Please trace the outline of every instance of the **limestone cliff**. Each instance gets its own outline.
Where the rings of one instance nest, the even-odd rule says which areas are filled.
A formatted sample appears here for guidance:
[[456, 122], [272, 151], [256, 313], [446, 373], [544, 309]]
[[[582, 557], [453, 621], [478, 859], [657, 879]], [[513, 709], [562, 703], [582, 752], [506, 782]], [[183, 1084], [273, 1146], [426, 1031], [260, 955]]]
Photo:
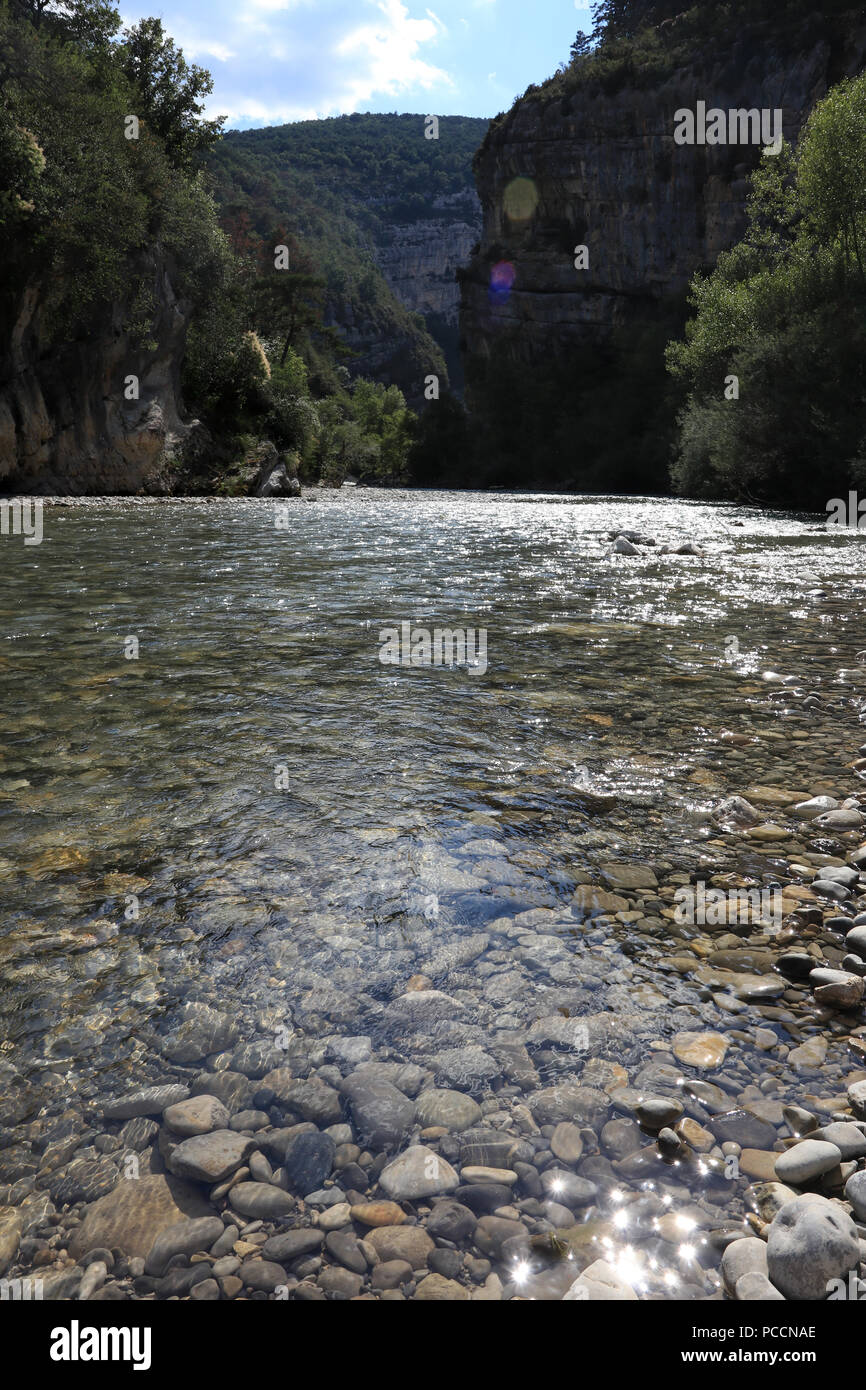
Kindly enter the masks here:
[[248, 226], [265, 237], [277, 224], [294, 233], [326, 285], [326, 323], [337, 330], [353, 354], [345, 363], [350, 373], [398, 384], [413, 404], [422, 404], [425, 375], [431, 372], [447, 376], [459, 387], [461, 368], [458, 346], [458, 268], [466, 262], [481, 231], [481, 209], [472, 184], [472, 157], [488, 127], [484, 119], [442, 116], [434, 138], [427, 138], [424, 114], [357, 114], [229, 134], [211, 156], [210, 166], [223, 223], [231, 235]]
[[[38, 283], [29, 284], [7, 311], [0, 360], [0, 492], [71, 494], [165, 492], [171, 489], [177, 452], [190, 433], [191, 425], [182, 418], [179, 377], [188, 320], [187, 306], [175, 296], [170, 267], [154, 252], [142, 265], [155, 313], [145, 343], [134, 340], [126, 324], [131, 306], [117, 302], [90, 325], [81, 325], [54, 342], [47, 297]], [[124, 382], [130, 375], [139, 378], [138, 400], [125, 399]]]
[[[528, 92], [508, 114], [494, 122], [476, 158], [476, 181], [484, 212], [481, 246], [461, 275], [461, 331], [470, 393], [497, 347], [513, 362], [538, 365], [571, 348], [599, 348], [615, 330], [651, 320], [664, 300], [683, 293], [696, 269], [708, 266], [743, 233], [746, 177], [762, 155], [753, 145], [677, 145], [674, 140], [675, 112], [704, 100], [708, 107], [782, 109], [784, 135], [794, 142], [809, 111], [835, 81], [862, 68], [866, 59], [866, 24], [860, 11], [833, 25], [808, 27], [798, 49], [795, 36], [765, 21], [744, 32], [738, 25], [721, 48], [713, 45], [682, 60], [655, 80], [637, 72], [609, 92], [602, 84], [558, 79]], [[589, 269], [575, 269], [576, 246], [587, 246]], [[676, 24], [661, 31], [676, 38]]]
[[459, 305], [457, 270], [469, 261], [473, 245], [478, 241], [481, 227], [481, 206], [476, 194], [469, 189], [436, 199], [435, 206], [440, 215], [438, 219], [420, 219], [413, 222], [398, 222], [384, 228], [374, 249], [374, 254], [392, 291], [406, 307], [425, 316], [436, 316], [449, 325], [457, 324]]

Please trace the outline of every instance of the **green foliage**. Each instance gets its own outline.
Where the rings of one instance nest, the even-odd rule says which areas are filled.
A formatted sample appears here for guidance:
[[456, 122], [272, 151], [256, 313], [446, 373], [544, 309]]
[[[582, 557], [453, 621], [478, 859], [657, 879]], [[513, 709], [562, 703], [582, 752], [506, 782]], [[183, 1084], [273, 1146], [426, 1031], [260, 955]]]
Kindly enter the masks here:
[[438, 400], [431, 402], [419, 418], [408, 461], [412, 484], [423, 487], [465, 487], [468, 481], [473, 485], [478, 483], [480, 476], [475, 450], [475, 440], [466, 410], [461, 402], [449, 392], [443, 392]]
[[317, 428], [303, 453], [302, 477], [310, 481], [323, 480], [330, 484], [340, 483], [349, 475], [361, 482], [399, 484], [408, 481], [408, 459], [414, 431], [415, 419], [398, 387], [358, 378], [351, 387], [316, 403]]
[[339, 206], [351, 205], [367, 231], [376, 234], [378, 223], [402, 220], [412, 198], [417, 218], [445, 219], [449, 214], [440, 201], [474, 191], [469, 173], [472, 156], [488, 126], [482, 118], [440, 117], [438, 141], [425, 139], [423, 115], [356, 114], [234, 133], [216, 151], [212, 161], [218, 185], [224, 172], [234, 165], [248, 198], [248, 210], [255, 225], [279, 219], [285, 214], [286, 195], [324, 186], [339, 192]]
[[678, 304], [670, 304], [656, 323], [632, 326], [629, 331], [615, 335], [605, 347], [560, 349], [555, 358], [528, 367], [503, 343], [484, 364], [474, 362], [467, 386], [472, 409], [470, 419], [475, 476], [481, 485], [609, 492], [660, 492], [666, 489], [668, 460], [673, 441], [674, 413], [670, 405], [671, 389], [664, 372], [664, 345], [678, 316]]
[[121, 70], [139, 97], [139, 106], [135, 113], [145, 119], [150, 129], [161, 139], [165, 153], [172, 162], [184, 168], [194, 167], [198, 156], [216, 142], [226, 118], [203, 120], [204, 103], [201, 99], [213, 90], [213, 82], [209, 72], [195, 65], [189, 65], [157, 19], [144, 19], [124, 32], [118, 54]]
[[0, 106], [0, 224], [9, 227], [24, 220], [34, 209], [34, 197], [38, 182], [45, 170], [45, 157], [33, 133], [17, 124], [5, 107]]
[[272, 366], [271, 377], [273, 387], [292, 396], [300, 396], [308, 394], [309, 388], [309, 374], [307, 366], [302, 357], [290, 347], [278, 365]]
[[[25, 287], [34, 285], [48, 310], [53, 343], [61, 344], [87, 332], [103, 332], [122, 305], [125, 331], [145, 350], [156, 349], [156, 268], [167, 268], [184, 310], [192, 313], [182, 368], [184, 398], [212, 429], [227, 470], [224, 479], [190, 479], [234, 492], [250, 484], [249, 468], [237, 458], [256, 455], [256, 441], [268, 436], [282, 450], [293, 451], [306, 474], [337, 481], [350, 471], [362, 478], [393, 481], [403, 478], [415, 420], [399, 390], [359, 380], [350, 391], [336, 331], [322, 322], [323, 280], [298, 237], [281, 226], [282, 208], [262, 203], [260, 228], [240, 219], [230, 239], [219, 225], [213, 197], [199, 163], [219, 135], [221, 122], [202, 119], [203, 99], [211, 89], [210, 75], [187, 62], [157, 20], [143, 20], [114, 42], [119, 16], [102, 0], [7, 0], [0, 4], [0, 217], [7, 251], [0, 271], [0, 314], [7, 341]], [[353, 243], [356, 288], [376, 313], [385, 312], [370, 259]], [[274, 270], [273, 245], [285, 241], [291, 248], [291, 270]], [[411, 343], [427, 336], [412, 315], [403, 312], [402, 328]], [[139, 139], [127, 139], [127, 118], [139, 117]]]
[[[777, 158], [765, 156], [753, 182], [748, 229], [742, 243], [720, 257], [713, 274], [694, 280], [690, 297], [695, 316], [687, 326], [685, 339], [669, 345], [669, 370], [685, 385], [687, 397], [681, 418], [681, 441], [672, 476], [678, 490], [692, 495], [784, 501], [791, 505], [822, 507], [827, 497], [843, 493], [862, 477], [866, 438], [866, 279], [862, 262], [866, 240], [866, 76], [839, 84], [812, 112], [795, 155], [787, 146]], [[725, 381], [732, 376], [739, 380], [740, 399], [725, 398]]]
[[843, 263], [849, 269], [853, 258], [862, 279], [864, 272], [866, 217], [866, 79], [841, 81], [826, 97], [809, 121], [798, 162], [798, 187], [808, 224], [808, 234], [817, 245], [836, 244]]
[[26, 23], [61, 42], [71, 43], [92, 53], [98, 50], [104, 51], [120, 27], [120, 18], [111, 0], [9, 0], [9, 8], [12, 18]]
[[237, 251], [247, 253], [280, 226], [286, 243], [305, 257], [304, 272], [322, 282], [327, 321], [353, 339], [360, 324], [395, 344], [394, 358], [377, 366], [377, 374], [395, 381], [410, 397], [418, 396], [424, 376], [433, 371], [444, 380], [451, 371], [459, 376], [459, 354], [451, 333], [436, 338], [449, 346], [448, 367], [429, 330], [441, 326], [418, 321], [392, 293], [378, 265], [375, 248], [387, 248], [394, 222], [451, 220], [464, 202], [470, 216], [476, 207], [470, 160], [488, 124], [483, 119], [440, 117], [438, 140], [426, 140], [423, 115], [354, 115], [228, 134], [208, 159], [224, 225]]
[[[0, 44], [4, 78], [0, 122], [0, 216], [16, 224], [0, 273], [0, 290], [12, 307], [24, 283], [39, 283], [58, 338], [69, 334], [115, 301], [132, 304], [129, 326], [143, 342], [149, 331], [145, 284], [151, 273], [148, 262], [156, 248], [172, 258], [178, 272], [177, 291], [197, 303], [209, 292], [229, 252], [201, 178], [179, 164], [172, 152], [189, 138], [191, 88], [182, 83], [173, 117], [164, 111], [161, 132], [142, 119], [139, 140], [126, 139], [126, 116], [147, 107], [147, 100], [127, 69], [126, 49], [107, 45], [120, 20], [101, 0], [80, 0], [57, 6], [19, 3], [0, 6]], [[183, 73], [182, 57], [169, 46], [176, 76]]]
[[363, 480], [405, 481], [407, 476], [407, 462], [413, 436], [414, 417], [408, 409], [402, 392], [394, 385], [385, 387], [382, 383], [359, 379], [353, 385], [352, 400], [354, 417], [369, 455], [360, 466], [359, 477]]

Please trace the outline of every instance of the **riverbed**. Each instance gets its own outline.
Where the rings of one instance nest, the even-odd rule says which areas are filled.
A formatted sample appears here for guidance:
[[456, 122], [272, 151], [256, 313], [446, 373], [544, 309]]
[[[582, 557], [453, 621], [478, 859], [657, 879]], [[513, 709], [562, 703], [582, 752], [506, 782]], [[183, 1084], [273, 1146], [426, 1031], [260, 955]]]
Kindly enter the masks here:
[[[839, 914], [853, 922], [859, 888], [829, 901], [811, 887], [819, 869], [845, 866], [864, 839], [856, 809], [866, 798], [857, 766], [866, 718], [865, 574], [859, 533], [828, 529], [821, 519], [667, 500], [349, 490], [284, 503], [117, 500], [46, 503], [41, 545], [5, 535], [0, 598], [1, 1079], [8, 1102], [0, 1151], [0, 1198], [26, 1217], [14, 1272], [42, 1268], [55, 1297], [70, 1297], [84, 1266], [66, 1254], [92, 1206], [128, 1181], [176, 1170], [242, 1244], [245, 1217], [251, 1246], [210, 1279], [218, 1297], [271, 1296], [256, 1247], [300, 1229], [315, 1235], [275, 1259], [289, 1297], [414, 1297], [429, 1278], [457, 1288], [440, 1296], [562, 1298], [582, 1269], [603, 1258], [640, 1297], [720, 1298], [723, 1248], [764, 1221], [757, 1191], [791, 1134], [782, 1106], [803, 1105], [826, 1123], [862, 1071], [862, 1011], [819, 1004], [808, 981], [776, 968], [784, 950], [836, 967], [846, 954]], [[155, 1103], [121, 1101], [153, 1085], [174, 1105], [214, 1095], [226, 1116], [197, 1134], [240, 1134], [237, 1164], [196, 1168], [173, 1158], [182, 1137]], [[676, 891], [697, 884], [778, 895], [781, 916], [710, 924], [678, 919]], [[382, 661], [385, 632], [484, 633], [484, 659], [427, 660], [422, 640], [416, 665]], [[126, 1298], [172, 1295], [128, 1248], [102, 1280]], [[851, 825], [828, 824], [793, 809], [818, 795], [854, 810]], [[488, 1225], [435, 1223], [445, 1200]], [[366, 1237], [364, 1230], [424, 1233], [421, 1246]], [[380, 1202], [401, 1208], [380, 1226], [353, 1211]], [[637, 555], [610, 554], [621, 531], [638, 535]], [[689, 540], [703, 553], [670, 553]]]

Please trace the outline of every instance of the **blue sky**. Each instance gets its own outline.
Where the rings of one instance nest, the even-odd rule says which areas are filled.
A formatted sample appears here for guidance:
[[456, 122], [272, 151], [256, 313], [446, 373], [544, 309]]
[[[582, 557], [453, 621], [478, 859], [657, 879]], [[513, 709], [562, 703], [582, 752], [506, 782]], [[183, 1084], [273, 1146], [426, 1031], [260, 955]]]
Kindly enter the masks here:
[[577, 29], [590, 29], [589, 9], [570, 0], [419, 0], [166, 0], [129, 4], [119, 1], [125, 24], [149, 15], [158, 16], [188, 58], [210, 69], [216, 81], [208, 115], [227, 114], [227, 127], [245, 128], [359, 111], [458, 114], [490, 117], [506, 109], [530, 83], [544, 80], [566, 59]]

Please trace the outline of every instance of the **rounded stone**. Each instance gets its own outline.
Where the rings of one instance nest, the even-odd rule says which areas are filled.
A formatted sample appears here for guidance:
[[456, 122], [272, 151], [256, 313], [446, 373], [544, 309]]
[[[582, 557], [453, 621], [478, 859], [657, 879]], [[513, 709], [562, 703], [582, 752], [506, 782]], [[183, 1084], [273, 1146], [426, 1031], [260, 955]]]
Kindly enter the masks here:
[[638, 1120], [646, 1129], [657, 1131], [673, 1125], [683, 1113], [683, 1105], [675, 1099], [669, 1099], [661, 1097], [650, 1096], [637, 1103], [635, 1113]]
[[323, 1231], [312, 1228], [298, 1228], [273, 1236], [262, 1247], [263, 1258], [282, 1264], [288, 1264], [297, 1259], [319, 1252], [323, 1242]]
[[866, 1080], [860, 1080], [850, 1084], [847, 1089], [847, 1099], [854, 1114], [859, 1118], [866, 1118]]
[[214, 1184], [219, 1183], [236, 1171], [242, 1165], [253, 1149], [253, 1141], [230, 1130], [224, 1129], [196, 1135], [183, 1141], [173, 1150], [169, 1162], [171, 1169], [176, 1175]]
[[474, 1231], [478, 1218], [473, 1211], [455, 1200], [446, 1198], [436, 1202], [427, 1223], [427, 1229], [430, 1235], [437, 1239], [446, 1239], [456, 1243], [463, 1240]]
[[305, 1131], [291, 1138], [286, 1147], [283, 1165], [290, 1190], [302, 1196], [318, 1190], [332, 1171], [336, 1146], [330, 1135], [313, 1131]]
[[828, 1172], [841, 1162], [841, 1152], [837, 1145], [816, 1139], [806, 1139], [795, 1145], [777, 1158], [775, 1168], [777, 1179], [783, 1183], [801, 1184]]
[[376, 1290], [395, 1289], [412, 1280], [413, 1270], [410, 1264], [401, 1260], [391, 1260], [382, 1262], [375, 1267], [371, 1276], [371, 1286]]
[[845, 942], [847, 950], [854, 953], [862, 958], [866, 959], [866, 925], [854, 926], [847, 934]]
[[286, 1272], [279, 1264], [262, 1259], [251, 1259], [242, 1264], [238, 1272], [245, 1286], [252, 1289], [271, 1292], [286, 1284]]
[[836, 1145], [840, 1152], [842, 1161], [846, 1161], [866, 1156], [866, 1135], [858, 1125], [845, 1121], [835, 1121], [816, 1131], [813, 1138]]
[[163, 1276], [171, 1259], [178, 1254], [189, 1256], [194, 1253], [209, 1250], [225, 1229], [221, 1220], [215, 1216], [179, 1221], [163, 1230], [152, 1244], [145, 1259], [145, 1274], [157, 1277]]
[[446, 1278], [438, 1274], [428, 1274], [418, 1285], [414, 1297], [418, 1301], [468, 1301], [470, 1297], [469, 1291], [457, 1282]]
[[168, 1106], [163, 1113], [164, 1122], [177, 1134], [187, 1137], [205, 1134], [215, 1130], [228, 1129], [230, 1125], [230, 1118], [228, 1110], [218, 1098], [212, 1095], [199, 1095]]
[[425, 1146], [415, 1144], [385, 1167], [379, 1178], [379, 1185], [388, 1197], [397, 1202], [444, 1194], [455, 1190], [460, 1183], [457, 1174], [446, 1160]]
[[571, 1122], [563, 1121], [558, 1124], [555, 1129], [550, 1141], [551, 1152], [562, 1162], [570, 1164], [577, 1163], [583, 1152], [583, 1142], [579, 1128]]
[[365, 1242], [372, 1246], [381, 1261], [406, 1261], [413, 1269], [422, 1269], [426, 1267], [428, 1257], [435, 1247], [432, 1239], [421, 1226], [391, 1226], [374, 1228], [365, 1235]]
[[598, 1189], [595, 1183], [563, 1169], [552, 1168], [545, 1171], [541, 1176], [541, 1182], [546, 1196], [572, 1209], [588, 1205], [598, 1196]]
[[846, 1199], [850, 1204], [858, 1221], [862, 1222], [866, 1221], [866, 1171], [860, 1171], [855, 1173], [848, 1179], [844, 1190]]
[[768, 1267], [767, 1260], [767, 1248], [765, 1242], [756, 1237], [746, 1237], [733, 1241], [725, 1248], [721, 1262], [721, 1271], [725, 1285], [729, 1292], [733, 1292], [743, 1275], [756, 1272], [766, 1276]]
[[771, 1223], [767, 1245], [768, 1274], [773, 1285], [789, 1299], [807, 1301], [826, 1300], [832, 1279], [845, 1279], [849, 1271], [856, 1268], [859, 1258], [859, 1243], [856, 1228], [850, 1217], [835, 1204], [814, 1195], [804, 1195], [784, 1205]]
[[342, 1089], [349, 1101], [354, 1126], [360, 1142], [377, 1150], [395, 1146], [411, 1131], [415, 1116], [415, 1107], [408, 1097], [386, 1080], [368, 1076], [350, 1076], [344, 1081]]
[[229, 1191], [228, 1200], [233, 1210], [245, 1216], [265, 1219], [283, 1216], [292, 1211], [295, 1204], [293, 1198], [276, 1186], [253, 1182], [239, 1182]]
[[720, 1066], [723, 1062], [730, 1043], [728, 1038], [716, 1032], [697, 1033], [693, 1032], [681, 1032], [673, 1039], [673, 1050], [676, 1057], [685, 1064], [702, 1069], [714, 1069]]
[[481, 1107], [471, 1096], [459, 1091], [447, 1089], [433, 1089], [423, 1092], [418, 1098], [415, 1105], [415, 1121], [424, 1128], [442, 1127], [452, 1132], [462, 1132], [479, 1123], [482, 1117]]
[[744, 1274], [737, 1282], [734, 1292], [737, 1301], [785, 1301], [784, 1295], [775, 1288], [766, 1274], [759, 1271], [752, 1271]]
[[397, 1203], [389, 1201], [380, 1201], [353, 1205], [350, 1210], [351, 1218], [362, 1225], [373, 1228], [403, 1224], [406, 1220], [406, 1215]]

